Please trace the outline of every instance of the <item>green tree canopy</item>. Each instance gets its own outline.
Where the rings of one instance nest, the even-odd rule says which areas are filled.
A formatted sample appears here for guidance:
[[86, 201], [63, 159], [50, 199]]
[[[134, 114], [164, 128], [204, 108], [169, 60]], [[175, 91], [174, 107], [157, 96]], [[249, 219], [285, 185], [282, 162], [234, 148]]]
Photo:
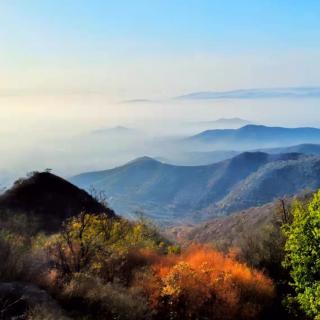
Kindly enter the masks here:
[[291, 297], [291, 301], [296, 302], [309, 318], [320, 320], [320, 191], [318, 191], [310, 201], [306, 203], [300, 201], [296, 201], [293, 207], [293, 219], [292, 223], [285, 225], [284, 230], [287, 240], [285, 246], [286, 257], [284, 264], [290, 271], [292, 282], [291, 284], [294, 289], [295, 294]]

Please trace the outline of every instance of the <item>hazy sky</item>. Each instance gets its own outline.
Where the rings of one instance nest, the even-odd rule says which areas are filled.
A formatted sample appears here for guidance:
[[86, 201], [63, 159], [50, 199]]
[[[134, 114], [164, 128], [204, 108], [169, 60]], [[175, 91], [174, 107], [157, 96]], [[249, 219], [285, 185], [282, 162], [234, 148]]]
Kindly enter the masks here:
[[[319, 99], [296, 100], [236, 101], [198, 101], [181, 103], [167, 98], [196, 91], [229, 90], [243, 88], [309, 86], [320, 86], [320, 1], [316, 0], [139, 0], [0, 0], [0, 179], [2, 171], [14, 170], [14, 174], [34, 169], [42, 169], [49, 166], [65, 175], [83, 170], [101, 169], [145, 152], [144, 141], [139, 145], [130, 144], [130, 152], [115, 141], [92, 141], [91, 130], [118, 125], [126, 125], [156, 131], [162, 130], [162, 134], [185, 133], [191, 130], [185, 124], [191, 121], [212, 120], [221, 117], [242, 117], [258, 123], [285, 125], [289, 126], [312, 125], [320, 126]], [[156, 99], [154, 103], [120, 103], [126, 99]], [[117, 156], [120, 147], [122, 154]]]
[[0, 0], [0, 94], [43, 94], [87, 93], [98, 92], [115, 99], [127, 99], [141, 97], [166, 97], [199, 90], [216, 90], [254, 87], [320, 85], [320, 2], [316, 0], [227, 0], [223, 1], [207, 0], [138, 0], [134, 1], [70, 0]]

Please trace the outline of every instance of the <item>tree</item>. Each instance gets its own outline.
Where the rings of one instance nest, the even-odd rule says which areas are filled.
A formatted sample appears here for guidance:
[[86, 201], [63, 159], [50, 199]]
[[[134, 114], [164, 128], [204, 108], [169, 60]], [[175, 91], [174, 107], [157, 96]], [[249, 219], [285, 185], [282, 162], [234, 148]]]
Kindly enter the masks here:
[[136, 257], [141, 249], [147, 249], [159, 251], [163, 250], [168, 251], [172, 250], [168, 243], [163, 242], [163, 238], [157, 233], [157, 231], [143, 221], [131, 222], [125, 219], [115, 218], [111, 218], [104, 214], [94, 215], [83, 212], [78, 216], [73, 217], [66, 221], [60, 234], [53, 236], [47, 244], [47, 248], [50, 259], [54, 267], [62, 277], [72, 275], [73, 273], [86, 272], [98, 275], [111, 282], [115, 277], [124, 278], [127, 282], [130, 275], [130, 271], [136, 267], [139, 263], [143, 263], [142, 258]]
[[286, 224], [283, 229], [287, 238], [285, 246], [285, 257], [284, 266], [289, 269], [292, 280], [291, 286], [294, 288], [294, 294], [287, 300], [293, 303], [297, 303], [307, 316], [313, 319], [320, 319], [320, 191], [318, 191], [313, 198], [305, 203], [299, 201], [295, 201], [292, 212], [293, 216], [293, 220], [291, 224]]

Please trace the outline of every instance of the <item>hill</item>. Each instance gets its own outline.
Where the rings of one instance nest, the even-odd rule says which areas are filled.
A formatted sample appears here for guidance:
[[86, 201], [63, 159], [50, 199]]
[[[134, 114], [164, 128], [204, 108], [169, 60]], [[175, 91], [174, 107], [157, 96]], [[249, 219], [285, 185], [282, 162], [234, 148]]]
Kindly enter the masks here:
[[146, 215], [159, 222], [170, 224], [182, 221], [189, 222], [227, 214], [243, 209], [264, 204], [280, 196], [295, 194], [305, 189], [314, 189], [320, 186], [320, 157], [303, 155], [295, 153], [270, 155], [262, 152], [245, 152], [230, 159], [215, 164], [203, 166], [176, 166], [163, 163], [147, 157], [137, 159], [123, 166], [110, 170], [82, 174], [69, 179], [73, 183], [88, 190], [93, 186], [96, 190], [103, 190], [109, 197], [108, 201], [119, 213], [131, 217], [135, 211], [143, 211]]
[[48, 172], [36, 172], [30, 177], [25, 179], [21, 179], [15, 182], [13, 186], [0, 196], [0, 210], [12, 213], [25, 213], [33, 216], [38, 219], [43, 228], [47, 230], [55, 230], [60, 227], [62, 221], [83, 211], [91, 213], [100, 213], [105, 212], [111, 216], [115, 216], [114, 212], [101, 204], [85, 191], [78, 188], [67, 181], [59, 177]]
[[315, 144], [320, 143], [320, 129], [307, 127], [297, 128], [269, 127], [260, 125], [247, 125], [238, 129], [225, 129], [207, 130], [183, 140], [186, 144], [190, 143], [204, 145], [220, 149], [243, 150], [250, 150], [254, 149], [284, 147], [289, 145], [293, 145], [309, 143]]

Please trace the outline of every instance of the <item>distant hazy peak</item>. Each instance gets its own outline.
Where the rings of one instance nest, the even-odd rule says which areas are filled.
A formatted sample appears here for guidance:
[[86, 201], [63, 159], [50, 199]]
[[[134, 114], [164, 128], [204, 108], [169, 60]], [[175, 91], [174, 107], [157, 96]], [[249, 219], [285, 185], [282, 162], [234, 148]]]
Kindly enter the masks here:
[[320, 87], [291, 87], [287, 88], [258, 88], [242, 89], [227, 91], [211, 91], [195, 92], [176, 97], [176, 99], [183, 100], [220, 99], [249, 99], [272, 98], [320, 98]]
[[130, 161], [126, 164], [124, 165], [127, 165], [135, 163], [161, 163], [161, 162], [151, 157], [147, 156], [141, 156], [143, 157], [139, 157]]
[[251, 122], [249, 121], [241, 118], [235, 117], [231, 117], [233, 118], [220, 118], [214, 121], [217, 122]]
[[109, 127], [101, 128], [94, 131], [95, 132], [99, 132], [116, 131], [128, 131], [135, 130], [124, 126], [118, 125], [119, 126]]
[[231, 118], [219, 118], [215, 120], [210, 120], [193, 122], [193, 124], [204, 125], [218, 127], [223, 127], [227, 128], [230, 127], [234, 128], [238, 128], [247, 124], [252, 124], [252, 122], [241, 118], [235, 117]]

